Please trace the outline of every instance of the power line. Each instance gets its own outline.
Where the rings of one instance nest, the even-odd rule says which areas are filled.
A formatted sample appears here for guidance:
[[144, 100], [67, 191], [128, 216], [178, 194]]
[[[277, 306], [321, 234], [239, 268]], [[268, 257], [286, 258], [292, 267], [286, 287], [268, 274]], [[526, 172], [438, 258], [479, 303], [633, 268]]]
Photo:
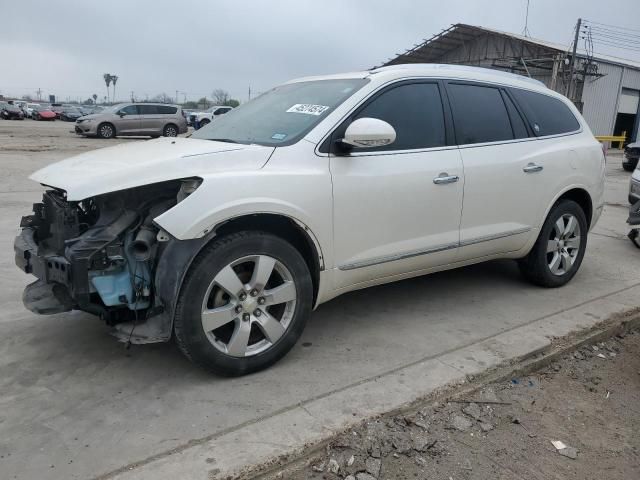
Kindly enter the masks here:
[[615, 29], [622, 30], [627, 30], [632, 32], [636, 32], [640, 34], [640, 30], [636, 29], [609, 24], [597, 22], [589, 20], [585, 20], [585, 22], [590, 23], [588, 24], [599, 25], [605, 27], [611, 27]]

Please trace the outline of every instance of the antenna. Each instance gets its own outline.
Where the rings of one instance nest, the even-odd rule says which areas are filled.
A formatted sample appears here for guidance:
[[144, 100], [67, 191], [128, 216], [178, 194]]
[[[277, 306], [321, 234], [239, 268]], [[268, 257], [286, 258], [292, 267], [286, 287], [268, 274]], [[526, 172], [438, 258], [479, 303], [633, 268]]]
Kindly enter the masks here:
[[529, 32], [528, 26], [528, 22], [529, 10], [530, 0], [527, 0], [526, 3], [525, 26], [524, 24], [523, 35], [526, 37], [531, 37], [530, 30]]

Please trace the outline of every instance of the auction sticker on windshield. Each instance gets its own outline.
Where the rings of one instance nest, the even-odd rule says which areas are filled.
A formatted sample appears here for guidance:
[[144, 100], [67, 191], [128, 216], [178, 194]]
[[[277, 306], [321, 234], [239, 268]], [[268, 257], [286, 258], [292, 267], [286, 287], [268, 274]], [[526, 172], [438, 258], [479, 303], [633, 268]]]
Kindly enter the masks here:
[[318, 116], [320, 115], [330, 108], [329, 106], [318, 105], [310, 104], [295, 104], [286, 111], [288, 113], [300, 113]]

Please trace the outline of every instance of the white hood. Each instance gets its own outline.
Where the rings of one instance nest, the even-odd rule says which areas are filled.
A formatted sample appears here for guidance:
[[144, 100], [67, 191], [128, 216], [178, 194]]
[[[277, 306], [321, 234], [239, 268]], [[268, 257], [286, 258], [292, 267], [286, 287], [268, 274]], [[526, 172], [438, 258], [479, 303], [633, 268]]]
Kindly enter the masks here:
[[102, 194], [169, 180], [196, 176], [205, 177], [223, 172], [260, 169], [268, 160], [274, 148], [254, 145], [244, 145], [186, 138], [161, 138], [161, 139], [130, 143], [123, 143], [113, 147], [104, 148], [81, 154], [53, 164], [35, 172], [29, 178], [44, 185], [66, 190], [68, 200], [77, 201]]

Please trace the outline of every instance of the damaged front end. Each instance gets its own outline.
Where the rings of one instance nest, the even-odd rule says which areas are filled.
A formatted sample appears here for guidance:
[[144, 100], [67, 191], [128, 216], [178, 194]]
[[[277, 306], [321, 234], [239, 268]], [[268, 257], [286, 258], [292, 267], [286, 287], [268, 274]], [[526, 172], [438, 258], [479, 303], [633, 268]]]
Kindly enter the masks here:
[[[116, 335], [122, 340], [143, 343], [169, 340], [171, 333], [172, 305], [181, 277], [174, 272], [159, 271], [159, 263], [162, 269], [169, 269], [170, 262], [160, 262], [163, 252], [171, 249], [171, 242], [178, 242], [156, 226], [153, 220], [190, 194], [200, 183], [200, 179], [192, 178], [159, 183], [101, 195], [77, 202], [67, 200], [65, 191], [52, 189], [45, 192], [41, 203], [34, 204], [33, 214], [22, 218], [21, 231], [14, 243], [16, 265], [39, 279], [26, 287], [22, 298], [27, 309], [39, 314], [54, 314], [76, 309], [97, 315], [110, 325], [114, 326]], [[172, 279], [163, 288], [171, 298], [163, 299], [158, 290], [161, 286], [158, 278]]]

